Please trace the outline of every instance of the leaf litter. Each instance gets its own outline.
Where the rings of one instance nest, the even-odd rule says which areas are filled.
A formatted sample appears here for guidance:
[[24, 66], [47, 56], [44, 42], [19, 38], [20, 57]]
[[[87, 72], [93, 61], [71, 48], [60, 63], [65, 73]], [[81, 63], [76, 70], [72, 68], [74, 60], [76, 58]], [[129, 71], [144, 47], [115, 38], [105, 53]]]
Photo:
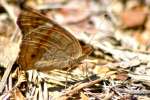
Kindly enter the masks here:
[[[34, 99], [47, 100], [49, 99], [56, 100], [60, 99], [65, 100], [71, 99], [78, 100], [76, 99], [87, 100], [102, 100], [127, 100], [131, 99], [144, 100], [148, 100], [150, 95], [150, 79], [149, 81], [150, 73], [150, 69], [149, 28], [150, 24], [149, 23], [150, 16], [149, 15], [150, 6], [149, 0], [145, 0], [141, 1], [137, 0], [128, 0], [124, 1], [120, 0], [81, 0], [69, 0], [71, 1], [63, 0], [29, 0], [25, 1], [5, 0], [1, 0], [0, 7], [0, 62], [1, 68], [0, 72], [1, 80], [1, 85], [3, 82], [0, 99], [17, 99], [21, 100], [28, 99]], [[53, 70], [49, 72], [45, 73], [31, 70], [32, 71], [23, 71], [18, 69], [18, 65], [15, 65], [15, 61], [18, 55], [19, 50], [18, 50], [21, 40], [21, 34], [18, 32], [16, 32], [17, 26], [15, 22], [19, 13], [22, 9], [23, 6], [29, 6], [36, 9], [41, 10], [47, 17], [51, 18], [65, 28], [71, 32], [80, 42], [82, 46], [88, 44], [92, 46], [93, 50], [91, 54], [79, 65], [72, 69], [57, 70]], [[12, 70], [6, 74], [6, 78], [4, 75], [8, 69]], [[6, 82], [2, 81], [2, 78], [5, 79]]]

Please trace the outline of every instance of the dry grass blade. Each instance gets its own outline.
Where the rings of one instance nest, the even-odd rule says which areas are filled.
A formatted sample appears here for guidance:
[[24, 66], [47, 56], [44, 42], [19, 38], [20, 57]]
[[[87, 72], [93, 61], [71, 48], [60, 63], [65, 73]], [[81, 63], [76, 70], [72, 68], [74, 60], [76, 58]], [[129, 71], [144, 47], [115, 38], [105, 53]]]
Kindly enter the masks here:
[[[1, 45], [0, 50], [1, 51], [0, 54], [0, 61], [2, 66], [6, 67], [6, 70], [0, 83], [0, 93], [3, 91], [5, 84], [7, 80], [8, 76], [10, 73], [12, 66], [17, 58], [19, 52], [19, 48], [20, 40], [19, 38], [17, 41], [12, 38], [12, 39], [8, 39], [4, 37], [1, 37], [0, 40], [1, 38], [1, 43], [2, 43], [4, 44], [0, 44]], [[13, 35], [17, 36], [15, 35], [18, 34], [18, 30], [17, 32], [16, 30], [17, 33], [15, 33], [11, 36], [13, 37]]]

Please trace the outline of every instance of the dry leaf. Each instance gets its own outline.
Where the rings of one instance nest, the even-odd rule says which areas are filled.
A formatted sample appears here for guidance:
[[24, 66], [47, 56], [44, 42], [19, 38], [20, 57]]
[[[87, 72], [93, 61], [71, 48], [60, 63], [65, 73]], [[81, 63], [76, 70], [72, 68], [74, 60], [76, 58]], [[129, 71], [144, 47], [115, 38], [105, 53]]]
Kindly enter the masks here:
[[146, 13], [145, 9], [140, 8], [138, 9], [134, 9], [123, 11], [121, 14], [121, 18], [124, 26], [130, 28], [138, 26], [143, 25], [144, 22], [146, 18], [147, 14], [147, 11]]
[[89, 100], [89, 97], [82, 92], [80, 92], [80, 95], [81, 99], [79, 100]]

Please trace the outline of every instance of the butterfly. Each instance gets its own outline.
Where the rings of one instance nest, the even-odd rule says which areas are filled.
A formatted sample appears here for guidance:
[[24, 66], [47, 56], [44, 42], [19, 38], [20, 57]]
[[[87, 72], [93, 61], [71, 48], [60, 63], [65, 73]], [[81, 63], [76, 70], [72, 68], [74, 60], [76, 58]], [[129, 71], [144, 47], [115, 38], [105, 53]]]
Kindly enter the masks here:
[[33, 69], [35, 69], [41, 71], [49, 71], [55, 69], [60, 69], [68, 67], [80, 62], [86, 57], [86, 54], [83, 54], [83, 50], [78, 40], [69, 32], [58, 24], [52, 20], [43, 15], [36, 10], [29, 8], [31, 9], [26, 9], [21, 12], [17, 20], [17, 23], [23, 35], [22, 43], [21, 43], [19, 56], [17, 62], [21, 67], [22, 68], [26, 70]]

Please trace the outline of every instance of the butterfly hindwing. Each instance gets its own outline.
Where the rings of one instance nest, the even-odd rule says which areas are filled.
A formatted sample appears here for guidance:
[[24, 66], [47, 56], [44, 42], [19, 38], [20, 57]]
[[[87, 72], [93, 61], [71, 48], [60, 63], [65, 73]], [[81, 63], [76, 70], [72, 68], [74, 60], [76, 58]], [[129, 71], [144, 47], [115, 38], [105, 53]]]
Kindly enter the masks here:
[[76, 59], [81, 56], [82, 52], [82, 50], [78, 41], [74, 36], [59, 25], [53, 21], [41, 14], [37, 11], [32, 9], [28, 10], [22, 11], [18, 18], [17, 23], [21, 30], [23, 34], [23, 40], [21, 46], [21, 50], [19, 55], [18, 62], [24, 68], [28, 69], [36, 67], [39, 63], [39, 65], [41, 64], [43, 67], [44, 69], [44, 62], [50, 62], [54, 62], [58, 61], [58, 65], [55, 64], [55, 65], [49, 63], [45, 63], [46, 67], [48, 67], [48, 64], [51, 66], [55, 66], [56, 65], [56, 68], [60, 67], [61, 63], [64, 67], [65, 65], [67, 60], [71, 60], [69, 59], [72, 58]]

